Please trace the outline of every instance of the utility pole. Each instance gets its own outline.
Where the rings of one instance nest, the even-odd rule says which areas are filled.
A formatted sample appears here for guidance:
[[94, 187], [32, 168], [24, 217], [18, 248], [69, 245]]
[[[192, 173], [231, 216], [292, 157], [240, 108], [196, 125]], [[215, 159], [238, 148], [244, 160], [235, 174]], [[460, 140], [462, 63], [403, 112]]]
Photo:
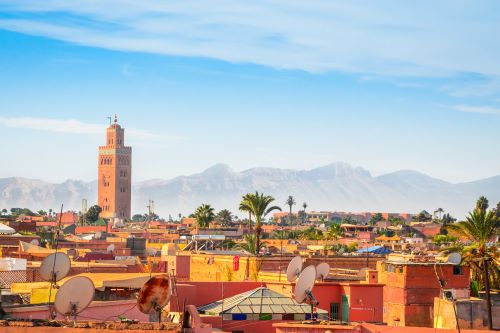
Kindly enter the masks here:
[[485, 282], [484, 280], [485, 286], [486, 300], [487, 304], [488, 324], [488, 330], [493, 330], [492, 317], [491, 301], [490, 292], [489, 273], [488, 268], [488, 262], [489, 258], [484, 258], [483, 256], [483, 265], [485, 272]]

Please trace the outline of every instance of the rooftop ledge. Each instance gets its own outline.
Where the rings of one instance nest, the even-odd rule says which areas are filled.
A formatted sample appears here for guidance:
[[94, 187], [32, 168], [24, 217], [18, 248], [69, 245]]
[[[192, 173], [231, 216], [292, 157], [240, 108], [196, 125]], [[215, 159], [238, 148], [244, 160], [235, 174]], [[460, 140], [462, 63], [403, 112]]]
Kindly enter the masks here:
[[26, 333], [28, 328], [33, 328], [33, 333], [68, 333], [68, 328], [73, 328], [72, 332], [76, 332], [97, 333], [106, 330], [109, 332], [117, 332], [127, 330], [132, 330], [135, 332], [139, 332], [157, 330], [161, 330], [165, 332], [175, 333], [180, 332], [180, 328], [179, 324], [171, 323], [143, 323], [112, 321], [67, 321], [57, 320], [53, 321], [45, 320], [0, 320], [0, 331], [3, 333]]

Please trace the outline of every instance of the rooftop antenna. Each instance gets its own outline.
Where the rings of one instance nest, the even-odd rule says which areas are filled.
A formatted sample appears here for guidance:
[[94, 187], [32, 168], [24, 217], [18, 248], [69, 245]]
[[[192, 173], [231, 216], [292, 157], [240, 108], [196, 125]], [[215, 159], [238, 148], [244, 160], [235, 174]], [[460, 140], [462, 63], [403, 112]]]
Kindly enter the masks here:
[[295, 301], [300, 304], [305, 303], [310, 304], [311, 308], [311, 320], [314, 320], [314, 307], [318, 305], [319, 303], [315, 298], [312, 293], [317, 274], [315, 265], [310, 265], [303, 270], [299, 275], [297, 284], [295, 286], [294, 294], [293, 294]]
[[170, 302], [171, 297], [175, 292], [175, 280], [172, 276], [164, 275], [159, 275], [151, 278], [144, 284], [139, 293], [137, 304], [140, 311], [145, 314], [152, 314], [156, 312], [158, 316], [158, 322], [161, 323], [162, 312], [164, 307]]
[[324, 262], [316, 266], [316, 280], [323, 281], [328, 275], [330, 271], [330, 266], [328, 263]]
[[290, 283], [291, 282], [295, 281], [298, 277], [302, 269], [303, 261], [301, 257], [299, 256], [295, 256], [290, 262], [287, 268], [286, 275], [287, 275], [287, 279]]
[[95, 292], [95, 288], [93, 282], [88, 277], [80, 276], [76, 276], [65, 282], [60, 288], [55, 298], [54, 305], [57, 312], [66, 317], [72, 316], [75, 321], [78, 314], [88, 307], [94, 298]]
[[112, 117], [110, 116], [105, 117], [109, 120], [109, 125], [113, 124], [112, 123]]

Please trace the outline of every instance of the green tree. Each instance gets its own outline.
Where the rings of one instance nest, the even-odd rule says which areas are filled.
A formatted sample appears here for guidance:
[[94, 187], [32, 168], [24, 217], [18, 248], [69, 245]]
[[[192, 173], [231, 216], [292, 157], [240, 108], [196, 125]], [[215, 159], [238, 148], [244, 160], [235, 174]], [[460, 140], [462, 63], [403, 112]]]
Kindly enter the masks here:
[[383, 215], [380, 213], [375, 213], [370, 219], [369, 224], [373, 226], [374, 225], [379, 222], [384, 220]]
[[442, 216], [442, 215], [444, 212], [443, 208], [437, 208], [434, 212], [435, 217], [440, 220], [441, 220]]
[[323, 232], [320, 230], [312, 226], [308, 228], [304, 230], [303, 230], [300, 238], [306, 240], [319, 240], [323, 239]]
[[271, 196], [265, 195], [262, 193], [255, 192], [255, 194], [248, 194], [244, 196], [242, 201], [240, 204], [240, 210], [246, 211], [251, 213], [255, 218], [255, 225], [256, 247], [258, 251], [260, 248], [260, 240], [262, 229], [261, 224], [266, 215], [275, 210], [281, 211], [281, 208], [277, 206], [271, 206], [271, 204], [275, 199]]
[[478, 209], [484, 212], [485, 213], [489, 206], [489, 202], [487, 198], [483, 196], [482, 196], [477, 200], [476, 205], [476, 209]]
[[396, 226], [400, 225], [404, 226], [405, 225], [405, 221], [402, 218], [398, 217], [389, 217], [389, 221], [391, 224], [391, 226]]
[[231, 225], [233, 221], [233, 217], [232, 213], [228, 210], [227, 209], [223, 209], [217, 213], [216, 218], [217, 222], [221, 224], [224, 227], [230, 226]]
[[194, 216], [196, 219], [198, 227], [203, 228], [209, 227], [210, 222], [214, 221], [215, 216], [214, 209], [208, 204], [203, 204], [197, 208], [194, 213]]
[[47, 212], [43, 210], [39, 210], [37, 211], [38, 215], [43, 216], [47, 215]]
[[289, 223], [291, 226], [292, 222], [292, 217], [293, 219], [292, 212], [292, 208], [296, 203], [296, 202], [293, 196], [289, 195], [287, 199], [285, 203], [285, 204], [289, 206]]
[[259, 247], [255, 244], [257, 244], [257, 238], [255, 234], [247, 234], [243, 236], [243, 242], [236, 246], [236, 248], [246, 251], [254, 255], [257, 255], [258, 251], [257, 250]]
[[471, 267], [473, 278], [478, 281], [482, 281], [486, 294], [488, 310], [488, 317], [489, 329], [492, 329], [490, 287], [490, 283], [497, 287], [500, 280], [499, 261], [499, 253], [496, 244], [490, 244], [491, 239], [498, 235], [500, 223], [496, 215], [492, 210], [487, 211], [487, 198], [481, 197], [477, 202], [475, 209], [467, 216], [466, 220], [456, 223], [448, 225], [448, 230], [458, 236], [467, 240], [471, 244], [459, 246], [449, 247], [448, 252], [455, 251], [457, 248], [461, 250], [463, 261]]
[[5, 209], [2, 209], [1, 214], [2, 215], [7, 215], [8, 212], [7, 209], [3, 208]]
[[249, 216], [248, 217], [248, 227], [251, 232], [253, 228], [252, 221], [252, 213], [248, 206], [244, 204], [247, 201], [251, 199], [254, 194], [250, 193], [248, 193], [242, 197], [242, 201], [240, 203], [239, 210], [243, 212], [247, 212]]
[[99, 219], [99, 215], [102, 211], [102, 208], [97, 205], [93, 205], [88, 209], [86, 214], [86, 218], [88, 222], [94, 223]]
[[[334, 223], [328, 228], [328, 229], [326, 233], [324, 234], [324, 238], [327, 242], [330, 241], [335, 242], [340, 238], [344, 236], [344, 231], [340, 226], [340, 224]], [[332, 244], [331, 248], [333, 252], [334, 250], [333, 244]]]
[[454, 242], [458, 239], [456, 237], [448, 235], [439, 234], [435, 236], [434, 235], [433, 241], [435, 244], [440, 245], [449, 244]]
[[307, 218], [306, 208], [308, 207], [307, 203], [305, 202], [304, 201], [302, 205], [303, 209], [303, 219], [302, 223], [306, 223], [305, 222]]
[[139, 214], [134, 214], [132, 217], [132, 221], [137, 222], [143, 222], [147, 220], [147, 215]]

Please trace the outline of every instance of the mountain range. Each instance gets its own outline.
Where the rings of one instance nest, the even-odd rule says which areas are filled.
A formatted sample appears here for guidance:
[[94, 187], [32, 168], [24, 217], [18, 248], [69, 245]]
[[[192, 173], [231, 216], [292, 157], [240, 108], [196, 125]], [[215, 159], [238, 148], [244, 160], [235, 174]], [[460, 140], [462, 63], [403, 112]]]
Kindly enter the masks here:
[[[238, 172], [223, 164], [217, 164], [200, 173], [187, 176], [181, 176], [167, 180], [155, 179], [134, 183], [132, 193], [132, 209], [134, 213], [144, 213], [149, 199], [155, 200], [155, 211], [161, 216], [167, 217], [169, 213], [175, 217], [178, 213], [189, 214], [201, 203], [209, 203], [218, 210], [226, 207], [239, 216], [238, 205], [242, 195], [256, 190], [276, 197], [278, 205], [287, 210], [284, 203], [289, 194], [296, 198], [297, 204], [294, 210], [301, 209], [302, 202], [307, 202], [309, 210], [396, 212], [406, 212], [415, 213], [425, 209], [431, 212], [440, 207], [456, 217], [463, 218], [474, 205], [479, 196], [484, 195], [489, 199], [492, 206], [500, 200], [500, 175], [493, 177], [465, 183], [452, 183], [437, 179], [416, 171], [404, 170], [373, 177], [367, 170], [344, 163], [334, 163], [329, 165], [309, 170], [297, 170], [273, 168], [254, 168]], [[80, 210], [82, 197], [88, 199], [89, 205], [94, 204], [97, 198], [97, 181], [88, 182], [70, 180], [57, 184], [31, 179], [13, 177], [0, 179], [0, 208], [25, 207], [32, 209], [58, 209], [63, 202], [65, 209]]]

